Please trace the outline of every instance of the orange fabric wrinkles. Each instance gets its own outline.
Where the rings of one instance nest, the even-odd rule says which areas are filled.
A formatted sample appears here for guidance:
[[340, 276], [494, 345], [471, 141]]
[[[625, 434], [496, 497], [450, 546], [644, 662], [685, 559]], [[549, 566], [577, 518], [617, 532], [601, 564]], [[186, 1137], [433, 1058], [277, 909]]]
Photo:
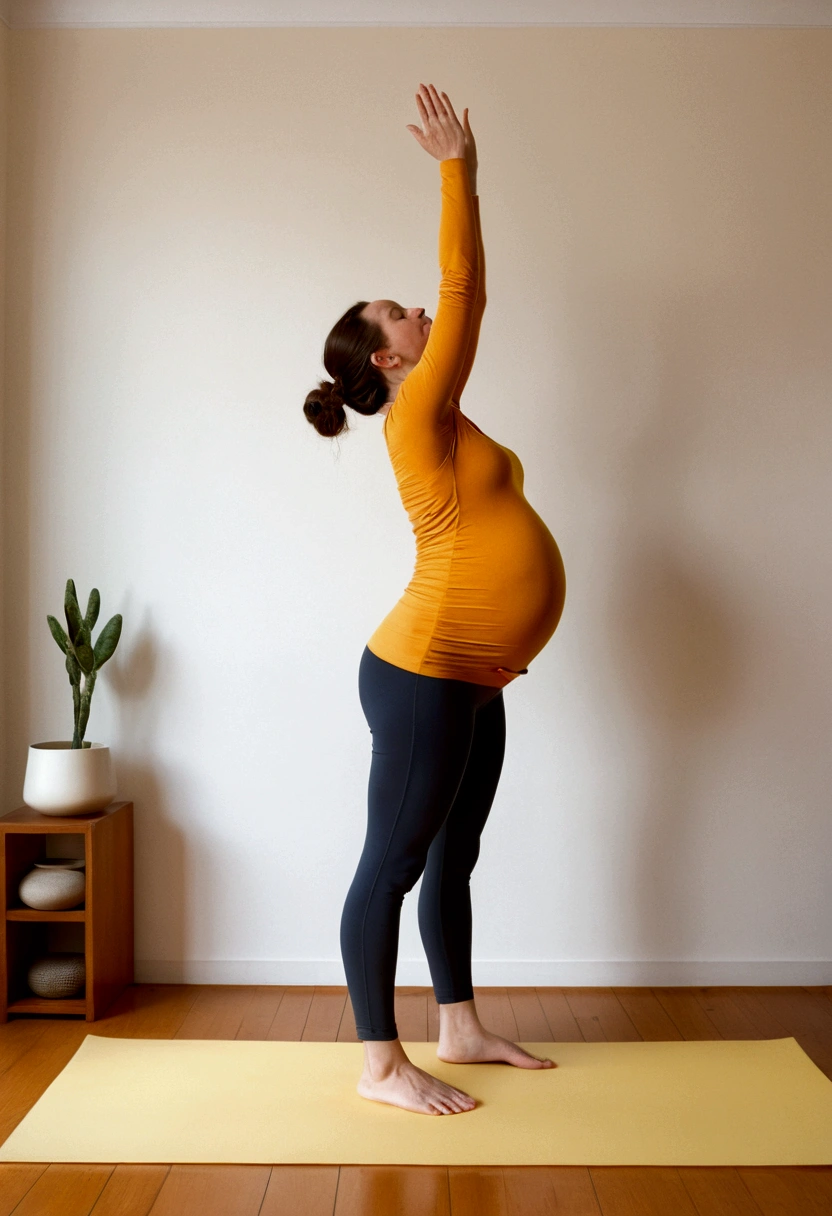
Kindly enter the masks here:
[[473, 364], [485, 302], [485, 264], [477, 196], [472, 196], [464, 157], [440, 161], [442, 205], [439, 232], [440, 289], [438, 306], [423, 355], [402, 383], [382, 428], [399, 490], [416, 539], [416, 562], [412, 578], [400, 599], [366, 642], [377, 657], [412, 672], [502, 688], [522, 673], [555, 632], [565, 602], [565, 576], [561, 553], [551, 532], [523, 495], [524, 467], [514, 452], [491, 439], [463, 414], [458, 402]]

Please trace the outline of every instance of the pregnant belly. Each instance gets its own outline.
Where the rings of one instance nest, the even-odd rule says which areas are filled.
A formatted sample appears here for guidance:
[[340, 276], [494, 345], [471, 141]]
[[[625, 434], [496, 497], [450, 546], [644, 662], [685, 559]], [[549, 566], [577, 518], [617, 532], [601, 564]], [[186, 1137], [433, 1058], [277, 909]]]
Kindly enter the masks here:
[[491, 512], [478, 511], [474, 522], [461, 520], [442, 615], [446, 629], [470, 630], [472, 640], [485, 644], [491, 653], [501, 655], [500, 664], [516, 671], [527, 665], [552, 637], [563, 611], [565, 599], [565, 572], [560, 550], [548, 527], [523, 497], [514, 497]]

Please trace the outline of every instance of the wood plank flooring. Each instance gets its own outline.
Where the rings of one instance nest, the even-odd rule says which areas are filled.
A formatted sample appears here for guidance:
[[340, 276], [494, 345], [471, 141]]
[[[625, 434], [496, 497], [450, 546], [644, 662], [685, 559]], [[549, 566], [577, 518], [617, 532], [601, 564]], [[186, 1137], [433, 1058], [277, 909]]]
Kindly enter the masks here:
[[[0, 1216], [751, 1216], [830, 1216], [832, 1212], [832, 1167], [746, 1168], [597, 1167], [255, 1166], [244, 1165], [0, 1164]], [[0, 1142], [6, 1138], [72, 1056], [86, 1034], [147, 1038], [357, 1041], [346, 987], [132, 985], [103, 1018], [91, 1024], [71, 1017], [13, 1017], [0, 1028]], [[476, 988], [478, 1016], [489, 1029], [516, 1041], [584, 1041], [744, 1039], [792, 1036], [832, 1080], [832, 986], [820, 987], [576, 988]], [[439, 1013], [431, 988], [396, 989], [396, 1020], [402, 1041], [438, 1041]]]

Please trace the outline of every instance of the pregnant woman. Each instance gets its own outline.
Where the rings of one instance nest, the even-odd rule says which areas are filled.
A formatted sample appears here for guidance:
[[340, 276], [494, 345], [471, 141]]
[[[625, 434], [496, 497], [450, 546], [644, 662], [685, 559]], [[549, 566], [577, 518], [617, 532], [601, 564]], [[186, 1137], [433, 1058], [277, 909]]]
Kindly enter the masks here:
[[526, 671], [556, 630], [565, 601], [565, 572], [556, 540], [523, 495], [523, 467], [515, 453], [484, 434], [461, 410], [460, 398], [473, 364], [485, 302], [485, 266], [476, 189], [477, 156], [466, 110], [461, 125], [446, 94], [422, 84], [416, 96], [422, 127], [407, 126], [424, 150], [440, 162], [439, 299], [433, 323], [421, 307], [404, 308], [392, 300], [359, 301], [342, 316], [326, 339], [323, 362], [334, 382], [322, 381], [306, 398], [304, 414], [323, 436], [345, 430], [344, 404], [363, 414], [383, 414], [383, 432], [401, 497], [416, 538], [415, 572], [403, 595], [370, 637], [359, 664], [359, 696], [373, 739], [365, 844], [343, 909], [339, 939], [358, 1037], [364, 1041], [364, 1068], [356, 1090], [361, 1096], [429, 1115], [473, 1110], [475, 1100], [410, 1062], [399, 1039], [393, 1008], [401, 903], [421, 875], [418, 921], [440, 1015], [438, 1058], [452, 1062], [499, 1061], [528, 1069], [554, 1066], [482, 1026], [476, 1013], [471, 972], [472, 919], [469, 882], [502, 768], [505, 745], [504, 687]]

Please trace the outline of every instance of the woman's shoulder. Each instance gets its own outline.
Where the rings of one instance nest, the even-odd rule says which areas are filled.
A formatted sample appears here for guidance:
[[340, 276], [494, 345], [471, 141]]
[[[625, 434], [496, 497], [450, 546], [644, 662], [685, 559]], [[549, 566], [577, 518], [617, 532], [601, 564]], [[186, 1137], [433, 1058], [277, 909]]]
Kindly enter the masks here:
[[[386, 435], [389, 422], [392, 416], [398, 424], [401, 420], [406, 423], [410, 420], [406, 402], [402, 403], [397, 410], [398, 398], [385, 410], [382, 426], [382, 430]], [[460, 403], [451, 399], [450, 404], [451, 408], [447, 415], [447, 419], [453, 425], [458, 417], [465, 417], [462, 413]], [[426, 429], [426, 420], [420, 416], [415, 421], [420, 430]], [[443, 425], [439, 429], [446, 429]]]

